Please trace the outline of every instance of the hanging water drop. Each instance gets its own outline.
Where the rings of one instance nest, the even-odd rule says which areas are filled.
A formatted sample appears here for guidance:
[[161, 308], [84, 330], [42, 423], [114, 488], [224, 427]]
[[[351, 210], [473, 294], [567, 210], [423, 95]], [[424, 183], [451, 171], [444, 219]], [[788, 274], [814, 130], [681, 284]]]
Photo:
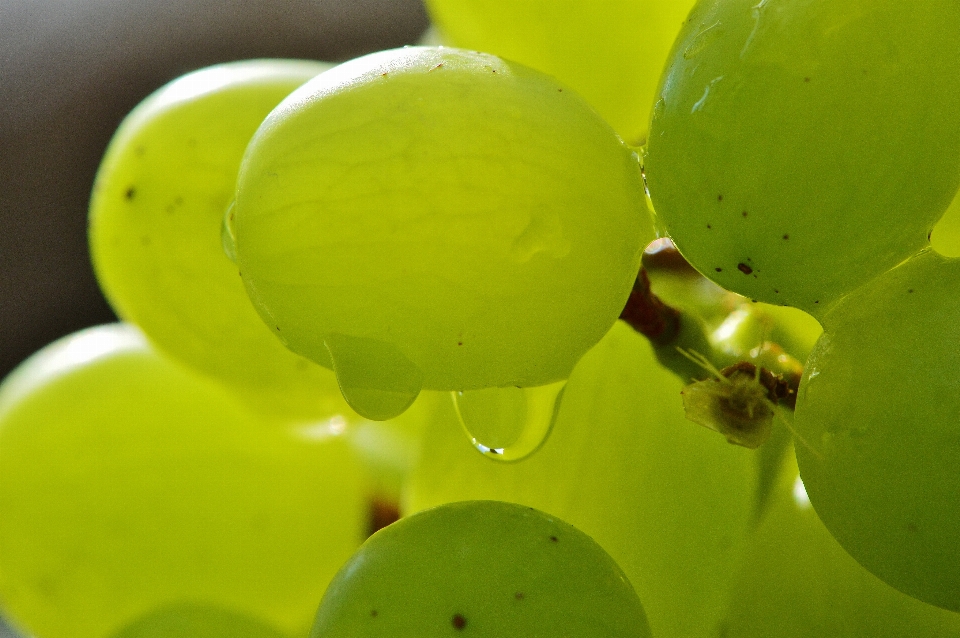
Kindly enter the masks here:
[[502, 461], [518, 461], [530, 455], [540, 448], [549, 436], [559, 411], [566, 380], [543, 386], [520, 388], [491, 388], [452, 393], [455, 407], [461, 423], [474, 446], [486, 456]]
[[380, 340], [336, 334], [325, 336], [324, 345], [329, 353], [342, 395], [349, 405], [361, 416], [376, 421], [381, 421], [399, 416], [415, 401], [422, 387], [422, 373], [418, 366], [411, 361], [394, 345]]

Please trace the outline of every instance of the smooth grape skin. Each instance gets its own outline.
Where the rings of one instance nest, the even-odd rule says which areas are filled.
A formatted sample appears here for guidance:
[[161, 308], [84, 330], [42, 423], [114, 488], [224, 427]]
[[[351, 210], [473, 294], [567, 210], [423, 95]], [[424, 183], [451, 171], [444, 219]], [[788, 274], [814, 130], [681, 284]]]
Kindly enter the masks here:
[[214, 606], [190, 604], [174, 604], [164, 606], [137, 619], [109, 638], [291, 638], [276, 629], [259, 621], [237, 613]]
[[28, 633], [45, 638], [102, 638], [167, 605], [186, 604], [227, 609], [288, 634], [305, 635], [328, 580], [359, 545], [365, 524], [361, 471], [345, 440], [316, 424], [309, 430], [293, 430], [258, 421], [221, 387], [156, 354], [137, 330], [123, 324], [85, 330], [48, 346], [19, 367], [0, 387], [0, 596], [4, 613]]
[[960, 191], [955, 196], [952, 203], [934, 228], [931, 237], [931, 247], [939, 253], [948, 257], [960, 257]]
[[613, 127], [628, 142], [637, 143], [645, 137], [658, 79], [678, 30], [693, 4], [693, 0], [619, 0], [600, 2], [584, 2], [580, 0], [525, 0], [521, 2], [504, 2], [500, 0], [427, 0], [426, 5], [444, 40], [455, 46], [488, 52], [526, 65], [554, 76], [578, 91]]
[[152, 94], [126, 118], [111, 141], [96, 178], [90, 210], [89, 233], [91, 252], [98, 280], [118, 315], [141, 326], [153, 343], [171, 355], [233, 387], [243, 399], [262, 412], [298, 419], [325, 418], [335, 412], [351, 413], [340, 398], [332, 374], [288, 350], [272, 336], [250, 304], [235, 265], [225, 256], [220, 233], [226, 211], [233, 198], [237, 174], [244, 148], [264, 117], [292, 90], [332, 66], [324, 63], [289, 60], [254, 60], [214, 66], [181, 77]]
[[751, 536], [746, 555], [731, 593], [731, 602], [717, 635], [732, 638], [809, 638], [816, 636], [835, 638], [940, 638], [960, 635], [960, 615], [925, 604], [890, 587], [868, 572], [848, 555], [819, 520], [798, 479], [796, 465], [791, 458], [781, 471], [766, 514]]
[[953, 0], [924, 1], [922, 11], [912, 3], [865, 0], [814, 1], [700, 0], [681, 33], [663, 77], [653, 116], [645, 163], [648, 187], [660, 223], [694, 267], [724, 287], [763, 302], [792, 305], [818, 315], [834, 300], [925, 247], [929, 231], [951, 201], [960, 180], [960, 5]]
[[808, 361], [797, 401], [795, 427], [812, 448], [798, 447], [797, 454], [801, 472], [811, 500], [828, 529], [854, 558], [887, 583], [916, 598], [955, 611], [960, 611], [960, 433], [960, 295], [960, 263], [928, 250], [843, 299], [824, 319], [825, 332]]
[[311, 638], [418, 637], [465, 635], [496, 638], [504, 636], [602, 638], [642, 638], [651, 636], [642, 605], [628, 580], [610, 556], [588, 536], [567, 523], [530, 508], [498, 501], [471, 501], [445, 505], [401, 520], [371, 536], [331, 582], [317, 613]]
[[421, 389], [464, 390], [488, 387], [540, 385], [566, 378], [581, 355], [599, 340], [619, 315], [637, 272], [641, 250], [653, 233], [645, 205], [637, 158], [581, 98], [545, 75], [489, 55], [446, 48], [412, 47], [369, 55], [340, 65], [290, 95], [266, 120], [252, 140], [240, 169], [234, 226], [238, 260], [249, 294], [266, 322], [292, 350], [336, 369], [346, 395], [351, 381], [364, 390], [415, 394]]
[[537, 453], [519, 463], [495, 463], [477, 453], [459, 428], [448, 396], [426, 429], [420, 460], [411, 480], [405, 511], [415, 511], [448, 502], [475, 499], [498, 499], [534, 507], [570, 522], [600, 543], [625, 571], [645, 606], [653, 635], [659, 638], [713, 638], [755, 509], [755, 454], [685, 419], [680, 394], [683, 384], [675, 375], [658, 364], [646, 339], [618, 321], [605, 338], [580, 361], [566, 386], [558, 419], [548, 440]]

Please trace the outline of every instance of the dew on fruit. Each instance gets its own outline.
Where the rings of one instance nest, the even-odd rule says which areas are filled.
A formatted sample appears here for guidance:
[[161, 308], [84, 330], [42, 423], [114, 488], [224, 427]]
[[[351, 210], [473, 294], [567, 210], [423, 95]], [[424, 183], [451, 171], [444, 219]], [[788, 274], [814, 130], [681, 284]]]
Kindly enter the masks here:
[[523, 388], [511, 387], [452, 392], [452, 398], [461, 424], [474, 447], [486, 456], [502, 461], [518, 461], [532, 454], [540, 448], [549, 436], [558, 415], [566, 380], [547, 385]]
[[343, 397], [356, 412], [366, 418], [379, 421], [393, 418], [401, 414], [414, 402], [422, 387], [422, 371], [395, 346], [386, 342], [370, 338], [356, 337], [334, 333], [326, 335], [324, 344], [330, 356], [335, 374]]

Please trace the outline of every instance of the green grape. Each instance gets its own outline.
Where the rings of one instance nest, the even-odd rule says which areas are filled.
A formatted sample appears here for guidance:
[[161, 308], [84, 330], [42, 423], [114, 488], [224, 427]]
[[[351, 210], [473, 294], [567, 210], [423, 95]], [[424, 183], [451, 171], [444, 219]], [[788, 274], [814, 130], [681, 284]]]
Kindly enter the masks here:
[[233, 197], [238, 168], [245, 146], [265, 116], [291, 91], [331, 66], [325, 63], [287, 60], [254, 60], [210, 67], [181, 77], [152, 94], [126, 118], [112, 140], [98, 173], [91, 202], [89, 236], [95, 269], [104, 292], [120, 316], [139, 325], [157, 347], [234, 388], [259, 411], [303, 419], [324, 417], [336, 412], [351, 413], [340, 398], [332, 374], [287, 350], [268, 330], [251, 306], [235, 267], [224, 254], [220, 235], [225, 213]]
[[110, 638], [290, 638], [275, 629], [255, 619], [213, 606], [190, 604], [171, 604], [142, 616], [115, 634]]
[[501, 0], [427, 0], [426, 5], [435, 24], [452, 45], [489, 52], [524, 64], [554, 76], [574, 88], [628, 141], [637, 142], [645, 136], [658, 78], [679, 28], [693, 4], [693, 0], [616, 0], [596, 3], [579, 0], [526, 0], [522, 2], [505, 2]]
[[953, 0], [930, 0], [920, 10], [912, 3], [854, 0], [776, 2], [768, 0], [700, 0], [682, 30], [661, 81], [644, 164], [648, 187], [660, 224], [695, 268], [722, 286], [756, 300], [795, 306], [817, 315], [838, 298], [925, 247], [931, 228], [947, 207], [960, 182], [960, 6]]
[[427, 427], [420, 459], [409, 484], [405, 510], [414, 511], [448, 502], [473, 499], [495, 499], [525, 504], [564, 519], [594, 538], [621, 565], [643, 601], [654, 637], [663, 638], [705, 638], [713, 636], [753, 513], [755, 476], [753, 454], [684, 419], [680, 394], [683, 384], [675, 375], [658, 365], [648, 342], [622, 322], [617, 322], [606, 337], [580, 361], [568, 383], [552, 435], [535, 455], [517, 464], [492, 463], [476, 452], [458, 429], [449, 398], [437, 407], [435, 419]]
[[798, 447], [799, 466], [811, 499], [825, 525], [849, 553], [865, 567], [892, 586], [925, 602], [960, 612], [960, 458], [960, 351], [956, 346], [960, 338], [960, 260], [950, 260], [928, 250], [846, 297], [824, 317], [825, 331], [808, 362], [798, 395], [795, 428], [810, 445]]
[[360, 467], [335, 427], [322, 424], [282, 428], [259, 421], [220, 386], [156, 354], [133, 326], [111, 325], [85, 330], [48, 346], [19, 367], [0, 387], [0, 596], [5, 613], [27, 631], [44, 638], [104, 638], [161, 607], [184, 604], [227, 609], [291, 634], [305, 635], [326, 584], [362, 540], [364, 516]]
[[960, 257], [960, 192], [958, 192], [947, 210], [932, 231], [931, 240], [931, 246], [942, 255], [949, 257]]
[[315, 638], [403, 636], [420, 637], [462, 635], [497, 638], [504, 636], [552, 637], [556, 636], [641, 638], [651, 636], [642, 605], [626, 576], [609, 555], [587, 535], [567, 523], [528, 507], [496, 501], [472, 501], [445, 505], [401, 520], [373, 535], [335, 577], [321, 602], [311, 636]]
[[252, 139], [240, 169], [233, 226], [238, 262], [252, 300], [271, 329], [293, 350], [334, 369], [345, 397], [362, 416], [381, 420], [402, 412], [422, 388], [444, 390], [541, 385], [565, 379], [581, 355], [603, 336], [622, 309], [638, 269], [642, 248], [652, 235], [636, 157], [580, 97], [545, 75], [490, 55], [445, 48], [411, 47], [377, 53], [342, 64], [294, 92], [270, 115]]
[[817, 517], [797, 476], [796, 463], [791, 461], [784, 466], [771, 496], [768, 512], [751, 538], [744, 562], [732, 591], [732, 600], [717, 635], [727, 638], [809, 638], [813, 636], [836, 638], [903, 638], [937, 638], [960, 635], [960, 615], [931, 606], [896, 591], [865, 570], [840, 547]]

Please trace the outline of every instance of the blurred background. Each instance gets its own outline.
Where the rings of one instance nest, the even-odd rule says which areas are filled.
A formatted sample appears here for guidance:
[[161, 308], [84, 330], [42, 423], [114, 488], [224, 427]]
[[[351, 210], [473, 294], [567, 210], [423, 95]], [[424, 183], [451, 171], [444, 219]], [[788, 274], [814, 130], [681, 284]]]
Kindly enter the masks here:
[[427, 18], [419, 0], [169, 0], [0, 0], [0, 378], [44, 344], [82, 327], [115, 320], [99, 291], [89, 264], [86, 235], [87, 204], [97, 165], [114, 130], [123, 118], [140, 100], [168, 81], [188, 71], [219, 62], [260, 57], [284, 57], [339, 61], [372, 51], [416, 42], [427, 27]]

